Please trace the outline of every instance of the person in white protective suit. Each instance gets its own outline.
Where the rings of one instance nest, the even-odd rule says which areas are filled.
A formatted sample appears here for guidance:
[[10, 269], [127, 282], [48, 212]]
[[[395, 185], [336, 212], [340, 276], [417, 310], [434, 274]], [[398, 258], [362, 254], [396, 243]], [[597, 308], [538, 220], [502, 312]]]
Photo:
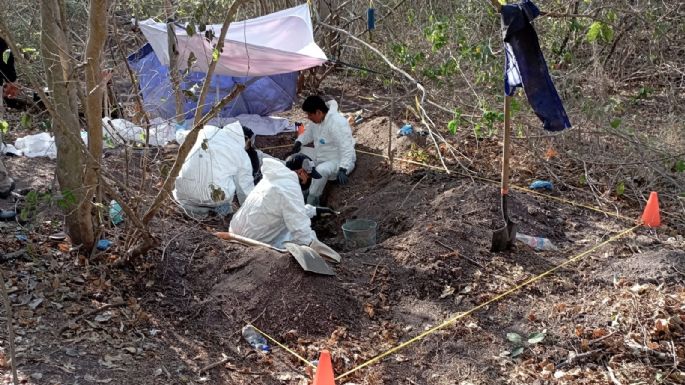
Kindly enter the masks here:
[[[317, 206], [319, 203], [326, 184], [328, 180], [336, 180], [341, 185], [348, 184], [348, 176], [355, 168], [356, 156], [354, 148], [355, 142], [348, 120], [339, 112], [337, 103], [333, 100], [326, 102], [319, 96], [309, 96], [304, 102], [302, 107], [311, 123], [307, 124], [304, 131], [297, 139], [290, 154], [301, 152], [313, 159], [317, 166], [317, 171], [322, 175], [321, 179], [312, 182], [307, 199], [307, 203]], [[309, 148], [301, 146], [314, 143], [313, 151]]]
[[202, 128], [176, 180], [173, 195], [189, 216], [200, 219], [206, 217], [211, 211], [221, 216], [225, 216], [233, 212], [232, 205], [234, 194], [238, 196], [238, 201], [242, 205], [248, 195], [254, 188], [251, 160], [245, 150], [245, 139], [242, 127], [238, 121], [220, 128], [208, 125]]
[[289, 164], [292, 170], [276, 159], [264, 158], [262, 164], [262, 179], [257, 185], [241, 207], [234, 215], [230, 223], [229, 232], [263, 242], [279, 248], [286, 242], [291, 242], [303, 245], [309, 245], [318, 243], [315, 232], [311, 228], [311, 219], [314, 215], [330, 212], [330, 208], [319, 208], [309, 205], [305, 205], [302, 193], [303, 187], [321, 177], [311, 160], [302, 154], [297, 154]]

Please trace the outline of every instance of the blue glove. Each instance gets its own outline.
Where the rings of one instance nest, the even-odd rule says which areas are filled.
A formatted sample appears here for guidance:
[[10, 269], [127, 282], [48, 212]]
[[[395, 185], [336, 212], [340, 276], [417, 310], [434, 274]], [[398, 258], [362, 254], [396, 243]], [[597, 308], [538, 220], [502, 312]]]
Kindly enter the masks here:
[[341, 167], [342, 168], [339, 168], [337, 176], [337, 181], [340, 185], [344, 185], [348, 183], [347, 169], [346, 171], [346, 169]]
[[412, 134], [413, 132], [413, 128], [411, 124], [406, 124], [401, 128], [399, 129], [398, 133], [398, 137], [403, 136], [407, 136]]

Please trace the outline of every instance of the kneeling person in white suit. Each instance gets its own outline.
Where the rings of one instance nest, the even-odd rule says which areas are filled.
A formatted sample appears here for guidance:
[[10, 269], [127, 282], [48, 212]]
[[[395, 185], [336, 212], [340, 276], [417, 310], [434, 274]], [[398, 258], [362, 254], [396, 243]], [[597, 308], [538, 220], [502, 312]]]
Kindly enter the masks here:
[[239, 122], [235, 122], [227, 125], [222, 128], [207, 125], [200, 130], [198, 137], [183, 165], [175, 184], [173, 195], [189, 216], [196, 218], [204, 218], [210, 211], [222, 216], [232, 213], [233, 194], [237, 194], [239, 203], [243, 204], [246, 197], [254, 188], [251, 161], [245, 149], [245, 140], [243, 130]]
[[303, 155], [298, 155], [308, 159], [300, 161], [300, 168], [294, 172], [278, 160], [267, 158], [263, 159], [262, 168], [262, 179], [232, 218], [229, 231], [233, 233], [281, 248], [285, 242], [291, 242], [303, 245], [309, 245], [318, 238], [312, 229], [310, 217], [314, 215], [316, 208], [304, 204], [302, 192], [302, 187], [322, 177], [309, 159]]
[[[319, 96], [309, 96], [304, 102], [302, 107], [311, 123], [306, 125], [304, 133], [297, 138], [291, 153], [297, 153], [301, 151], [315, 161], [317, 170], [323, 178], [312, 181], [307, 201], [311, 205], [318, 206], [326, 184], [328, 180], [335, 180], [342, 185], [348, 183], [348, 175], [355, 168], [356, 156], [354, 148], [355, 143], [349, 123], [345, 117], [339, 112], [337, 103], [333, 100], [326, 102]], [[313, 151], [303, 146], [313, 142], [314, 146]]]

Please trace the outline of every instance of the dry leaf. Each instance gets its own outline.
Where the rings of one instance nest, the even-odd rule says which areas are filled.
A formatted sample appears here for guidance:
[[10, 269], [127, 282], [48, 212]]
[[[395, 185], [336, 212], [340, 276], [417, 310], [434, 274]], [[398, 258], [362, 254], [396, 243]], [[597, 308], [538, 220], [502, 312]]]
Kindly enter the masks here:
[[654, 342], [649, 342], [647, 345], [648, 348], [652, 350], [657, 350], [661, 347], [660, 346], [658, 343]]
[[105, 322], [109, 321], [112, 317], [112, 313], [108, 311], [98, 315], [95, 317], [95, 321], [100, 322]]
[[567, 306], [565, 303], [557, 303], [559, 304], [555, 304], [553, 308], [554, 310], [555, 311], [559, 313], [564, 312]]
[[547, 150], [545, 154], [545, 159], [549, 161], [550, 160], [557, 157], [559, 155], [557, 151], [555, 150], [553, 146], [550, 146]]
[[365, 303], [364, 308], [364, 310], [370, 318], [373, 318], [375, 313], [373, 306], [369, 303]]
[[582, 326], [578, 325], [575, 328], [575, 334], [578, 338], [579, 337], [583, 336], [584, 332], [584, 328]]
[[440, 296], [441, 299], [445, 298], [453, 294], [455, 290], [454, 288], [449, 285], [446, 285], [443, 290], [442, 294]]
[[669, 333], [669, 320], [667, 319], [656, 319], [655, 322], [655, 328], [657, 332]]
[[592, 338], [595, 339], [605, 336], [609, 333], [608, 332], [606, 329], [601, 328], [597, 328], [593, 330], [592, 334]]
[[589, 349], [589, 340], [585, 339], [582, 339], [581, 342], [581, 350], [584, 351], [588, 351]]
[[534, 313], [530, 313], [527, 318], [531, 322], [535, 322], [537, 319]]

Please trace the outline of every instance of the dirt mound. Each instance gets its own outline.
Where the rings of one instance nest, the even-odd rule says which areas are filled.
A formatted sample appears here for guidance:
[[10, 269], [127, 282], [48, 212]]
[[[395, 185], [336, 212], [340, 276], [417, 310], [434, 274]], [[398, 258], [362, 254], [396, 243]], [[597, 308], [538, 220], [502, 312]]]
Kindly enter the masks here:
[[227, 254], [208, 261], [200, 269], [204, 271], [200, 279], [212, 283], [207, 297], [217, 299], [221, 306], [222, 312], [231, 322], [236, 330], [247, 322], [252, 322], [266, 330], [288, 331], [294, 330], [301, 335], [328, 335], [340, 325], [359, 325], [355, 319], [361, 308], [360, 304], [341, 284], [340, 279], [304, 272], [292, 256], [265, 249], [249, 248], [243, 246], [223, 243]]
[[[360, 123], [353, 128], [353, 134], [358, 147], [387, 154], [388, 138], [389, 135], [388, 130], [388, 117], [376, 117]], [[397, 138], [396, 134], [401, 124], [393, 121], [392, 130], [392, 151], [395, 156], [402, 156], [414, 147], [422, 147], [426, 145], [425, 137], [403, 137]], [[418, 127], [415, 123], [413, 127]]]

